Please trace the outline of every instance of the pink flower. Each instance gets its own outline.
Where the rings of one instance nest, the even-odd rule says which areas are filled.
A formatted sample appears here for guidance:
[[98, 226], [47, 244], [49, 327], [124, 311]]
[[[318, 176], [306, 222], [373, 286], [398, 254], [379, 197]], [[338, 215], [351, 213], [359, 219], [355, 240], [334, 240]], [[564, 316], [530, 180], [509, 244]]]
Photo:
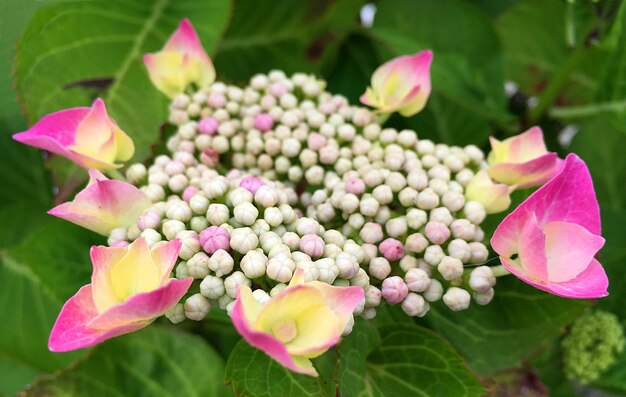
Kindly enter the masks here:
[[379, 249], [385, 258], [391, 261], [399, 260], [404, 257], [405, 253], [404, 247], [400, 241], [396, 239], [392, 238], [388, 238], [384, 240], [379, 244]]
[[92, 283], [83, 287], [65, 303], [53, 328], [49, 340], [49, 350], [57, 352], [68, 351], [91, 346], [116, 336], [132, 332], [145, 327], [177, 303], [190, 287], [193, 278], [178, 280], [169, 278], [172, 269], [176, 262], [181, 245], [177, 239], [151, 250], [141, 237], [126, 247], [110, 247], [94, 246], [91, 250], [91, 258], [93, 265]]
[[208, 117], [200, 120], [198, 124], [198, 130], [200, 134], [211, 135], [215, 135], [217, 132], [219, 126], [219, 122], [216, 118], [212, 117]]
[[220, 249], [227, 250], [230, 248], [230, 235], [227, 229], [217, 226], [210, 226], [210, 227], [202, 231], [199, 236], [199, 240], [200, 244], [207, 253], [210, 254], [216, 253], [215, 252]]
[[585, 163], [574, 154], [569, 154], [566, 159], [562, 170], [551, 180], [535, 192], [502, 221], [496, 230], [491, 241], [492, 248], [499, 254], [501, 262], [506, 269], [525, 282], [537, 288], [559, 296], [574, 298], [599, 298], [607, 295], [608, 279], [601, 265], [594, 257], [596, 253], [604, 244], [604, 239], [600, 235], [600, 214], [590, 175]]
[[361, 97], [360, 101], [364, 104], [375, 108], [380, 112], [386, 113], [397, 112], [404, 116], [412, 116], [423, 109], [431, 91], [430, 70], [433, 54], [429, 49], [410, 56], [401, 56], [387, 62], [379, 67], [372, 76], [371, 85]]
[[327, 140], [324, 136], [318, 133], [311, 133], [308, 138], [307, 142], [308, 148], [314, 151], [318, 151], [325, 146]]
[[45, 116], [27, 131], [13, 135], [13, 139], [23, 143], [61, 155], [73, 161], [84, 168], [92, 168], [100, 170], [108, 170], [121, 167], [118, 161], [124, 162], [130, 159], [134, 153], [134, 143], [117, 125], [108, 115], [104, 102], [98, 98], [91, 107], [80, 107], [59, 111]]
[[271, 130], [273, 126], [274, 122], [274, 121], [271, 115], [266, 113], [260, 113], [255, 116], [254, 120], [254, 124], [255, 128], [261, 131], [265, 132]]
[[489, 167], [487, 172], [491, 178], [497, 182], [509, 185], [516, 185], [523, 188], [542, 185], [558, 172], [562, 164], [556, 153], [548, 152], [544, 142], [542, 130], [538, 127], [534, 127], [521, 134], [501, 141], [491, 137], [490, 141], [492, 149], [488, 156]]
[[193, 196], [197, 193], [198, 193], [199, 189], [197, 187], [193, 186], [188, 186], [188, 187], [184, 189], [182, 197], [183, 197], [183, 200], [189, 203], [189, 202]]
[[219, 154], [215, 149], [211, 148], [206, 148], [201, 152], [200, 157], [201, 162], [205, 165], [209, 167], [214, 167], [219, 164]]
[[48, 214], [61, 218], [103, 235], [108, 235], [113, 229], [132, 225], [147, 208], [151, 206], [151, 201], [144, 193], [133, 185], [122, 181], [110, 180], [98, 171], [89, 169], [90, 180], [86, 188], [77, 194], [73, 201], [61, 204], [48, 211]]
[[384, 280], [382, 284], [382, 295], [385, 299], [385, 300], [391, 304], [396, 304], [402, 302], [408, 294], [409, 290], [407, 285], [401, 277], [396, 276], [392, 276]]
[[429, 221], [425, 226], [424, 235], [433, 243], [438, 245], [442, 245], [447, 241], [451, 234], [450, 229], [444, 224], [440, 222], [433, 221]]
[[313, 234], [305, 234], [300, 240], [300, 249], [305, 253], [313, 258], [319, 257], [324, 253], [324, 249], [325, 245], [323, 239], [317, 235]]
[[338, 343], [355, 309], [365, 296], [361, 287], [338, 287], [316, 281], [305, 283], [303, 270], [298, 268], [288, 287], [279, 293], [263, 306], [252, 297], [251, 289], [245, 285], [240, 285], [235, 303], [231, 312], [231, 318], [236, 329], [248, 343], [261, 350], [287, 368], [296, 372], [314, 376], [318, 375], [310, 360], [321, 355], [332, 346]]
[[188, 85], [193, 83], [200, 87], [207, 87], [215, 80], [215, 70], [211, 60], [205, 51], [194, 28], [188, 19], [183, 19], [179, 26], [169, 39], [161, 51], [143, 56], [144, 63], [148, 70], [149, 76], [155, 87], [168, 96], [172, 97], [185, 91]]
[[358, 195], [362, 194], [365, 190], [366, 186], [364, 181], [360, 178], [353, 178], [346, 182], [345, 186], [346, 192]]
[[266, 184], [259, 178], [252, 176], [248, 176], [244, 178], [243, 178], [240, 183], [240, 187], [242, 187], [249, 191], [253, 194], [256, 194], [257, 190], [262, 186]]

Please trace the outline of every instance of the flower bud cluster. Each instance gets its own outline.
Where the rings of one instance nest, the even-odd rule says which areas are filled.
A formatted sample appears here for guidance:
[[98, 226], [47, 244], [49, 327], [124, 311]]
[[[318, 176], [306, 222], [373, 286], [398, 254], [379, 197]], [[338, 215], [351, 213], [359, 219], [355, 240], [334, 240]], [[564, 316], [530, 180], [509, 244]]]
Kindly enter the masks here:
[[[452, 310], [465, 310], [472, 299], [481, 306], [493, 299], [495, 279], [489, 267], [480, 266], [489, 256], [480, 225], [487, 215], [481, 203], [465, 200], [465, 188], [478, 170], [486, 166], [483, 152], [475, 146], [449, 146], [418, 138], [416, 131], [382, 128], [377, 115], [367, 109], [350, 105], [345, 97], [325, 92], [325, 82], [300, 72], [289, 77], [279, 70], [253, 76], [245, 88], [217, 82], [194, 93], [179, 94], [171, 102], [169, 120], [178, 129], [166, 144], [172, 156], [158, 156], [149, 168], [137, 163], [128, 168], [127, 180], [139, 185], [155, 204], [139, 218], [136, 226], [110, 234], [110, 244], [122, 244], [141, 235], [153, 244], [179, 237], [183, 243], [177, 276], [201, 279], [199, 295], [205, 298], [209, 306], [229, 307], [240, 283], [254, 286], [256, 299], [263, 303], [285, 287], [297, 267], [303, 267], [307, 278], [338, 285], [360, 285], [366, 293], [362, 317], [373, 318], [380, 303], [398, 304], [409, 316], [423, 316], [429, 311], [429, 302], [441, 300]], [[204, 312], [197, 297], [192, 303], [179, 309], [176, 318], [189, 312], [193, 318]]]

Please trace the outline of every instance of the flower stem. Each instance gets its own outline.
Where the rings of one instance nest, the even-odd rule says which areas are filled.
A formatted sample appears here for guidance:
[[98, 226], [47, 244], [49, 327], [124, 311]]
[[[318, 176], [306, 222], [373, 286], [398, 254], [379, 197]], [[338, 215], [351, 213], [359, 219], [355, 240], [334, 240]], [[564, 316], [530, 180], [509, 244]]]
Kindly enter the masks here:
[[390, 112], [388, 113], [380, 113], [379, 116], [379, 122], [381, 126], [384, 125], [387, 120], [388, 120], [392, 113]]
[[123, 174], [119, 171], [115, 169], [111, 169], [111, 170], [106, 171], [106, 173], [110, 178], [118, 180], [125, 181], [126, 179]]
[[512, 274], [501, 265], [497, 265], [499, 266], [495, 266], [491, 267], [491, 269], [495, 277], [498, 277], [505, 276], [510, 274]]

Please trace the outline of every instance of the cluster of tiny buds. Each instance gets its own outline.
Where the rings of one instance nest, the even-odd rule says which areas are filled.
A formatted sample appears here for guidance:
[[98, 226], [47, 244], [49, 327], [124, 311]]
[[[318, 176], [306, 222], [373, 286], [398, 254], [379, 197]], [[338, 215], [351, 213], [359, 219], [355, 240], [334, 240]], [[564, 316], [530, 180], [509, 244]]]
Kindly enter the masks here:
[[429, 311], [429, 303], [441, 300], [453, 311], [468, 309], [471, 300], [483, 306], [493, 298], [495, 278], [489, 266], [478, 266], [488, 259], [481, 223], [487, 215], [481, 204], [465, 200], [464, 189], [477, 170], [485, 166], [484, 153], [475, 146], [449, 146], [418, 138], [416, 131], [382, 128], [376, 115], [367, 109], [350, 105], [345, 97], [325, 92], [325, 82], [300, 72], [288, 78], [281, 70], [254, 76], [244, 88], [217, 82], [194, 93], [179, 94], [171, 103], [169, 121], [178, 128], [166, 145], [172, 156], [158, 156], [149, 168], [137, 163], [127, 168], [126, 179], [140, 186], [155, 204], [131, 228], [112, 231], [109, 244], [123, 244], [140, 236], [153, 243], [179, 238], [183, 244], [175, 276], [200, 279], [199, 291], [174, 308], [167, 316], [174, 322], [187, 318], [198, 320], [205, 317], [212, 306], [230, 309], [239, 284], [252, 285], [255, 298], [263, 304], [287, 285], [296, 268], [303, 268], [307, 279], [338, 285], [358, 285], [365, 289], [365, 301], [357, 314], [371, 319], [382, 302], [399, 305], [410, 316], [423, 316]]

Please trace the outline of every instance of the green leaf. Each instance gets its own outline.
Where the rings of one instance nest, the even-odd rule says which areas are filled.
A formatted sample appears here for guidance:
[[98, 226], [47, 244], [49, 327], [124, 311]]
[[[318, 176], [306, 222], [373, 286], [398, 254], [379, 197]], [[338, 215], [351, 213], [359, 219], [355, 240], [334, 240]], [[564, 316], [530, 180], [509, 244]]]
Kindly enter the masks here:
[[229, 396], [229, 390], [223, 385], [223, 360], [206, 342], [199, 337], [169, 329], [153, 326], [139, 332], [111, 340], [95, 349], [87, 358], [57, 373], [43, 377], [22, 393], [24, 397], [31, 396], [148, 396], [152, 397], [167, 396]]
[[112, 0], [105, 2], [65, 2], [40, 10], [32, 20], [18, 47], [16, 70], [16, 83], [22, 104], [32, 122], [46, 114], [68, 107], [89, 105], [95, 97], [100, 96], [106, 101], [110, 114], [135, 141], [137, 160], [145, 159], [150, 152], [150, 146], [158, 140], [160, 126], [166, 119], [166, 98], [152, 86], [141, 60], [142, 54], [159, 50], [183, 17], [188, 17], [194, 24], [207, 51], [212, 52], [229, 18], [230, 1], [159, 0], [148, 2], [137, 0]]
[[520, 365], [520, 361], [545, 343], [558, 336], [563, 328], [579, 315], [588, 305], [587, 301], [560, 298], [538, 290], [521, 282], [512, 275], [498, 279], [495, 296], [492, 302], [486, 306], [471, 305], [469, 310], [461, 312], [453, 312], [441, 304], [435, 305], [426, 317], [427, 322], [439, 333], [448, 339], [468, 361], [470, 367], [482, 375], [488, 375], [500, 370]]
[[626, 394], [626, 349], [624, 349], [618, 358], [617, 362], [608, 369], [598, 380], [593, 383], [593, 385], [618, 395], [622, 395]]
[[242, 81], [257, 73], [266, 72], [272, 69], [280, 69], [288, 73], [318, 71], [321, 65], [336, 52], [337, 46], [345, 34], [357, 26], [359, 11], [364, 2], [360, 0], [345, 0], [329, 2], [318, 2], [310, 0], [296, 1], [250, 0], [236, 0], [232, 20], [223, 40], [219, 45], [215, 59], [218, 74], [235, 81]]
[[23, 389], [23, 387], [38, 375], [41, 374], [41, 370], [19, 361], [5, 355], [0, 355], [0, 396], [14, 396], [19, 391]]
[[237, 396], [272, 397], [309, 396], [323, 396], [327, 395], [323, 384], [320, 379], [296, 373], [285, 368], [261, 351], [249, 345], [245, 340], [241, 340], [231, 353], [226, 365], [225, 376], [226, 381], [232, 385], [234, 391]]
[[354, 396], [452, 396], [458, 397], [469, 396], [483, 396], [487, 390], [467, 367], [462, 358], [448, 343], [430, 330], [414, 325], [392, 325], [381, 327], [379, 337], [372, 325], [361, 322], [352, 334], [347, 337], [340, 347], [339, 395]]
[[[399, 1], [384, 0], [379, 3], [378, 10], [372, 32], [375, 38], [394, 56], [413, 53], [428, 48], [433, 49], [434, 55], [431, 73], [432, 77], [432, 92], [425, 110], [416, 117], [407, 119], [408, 125], [423, 135], [441, 142], [459, 144], [482, 144], [488, 136], [492, 124], [498, 125], [510, 121], [505, 109], [506, 102], [503, 89], [502, 60], [498, 39], [487, 16], [477, 7], [468, 2], [456, 1], [439, 2], [434, 0], [418, 1], [403, 0]], [[435, 23], [445, 19], [446, 23]]]

